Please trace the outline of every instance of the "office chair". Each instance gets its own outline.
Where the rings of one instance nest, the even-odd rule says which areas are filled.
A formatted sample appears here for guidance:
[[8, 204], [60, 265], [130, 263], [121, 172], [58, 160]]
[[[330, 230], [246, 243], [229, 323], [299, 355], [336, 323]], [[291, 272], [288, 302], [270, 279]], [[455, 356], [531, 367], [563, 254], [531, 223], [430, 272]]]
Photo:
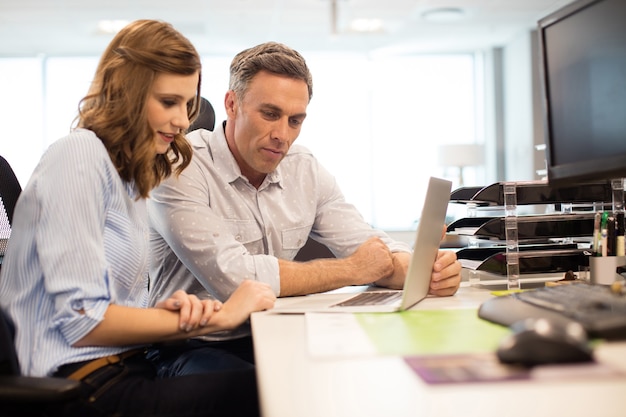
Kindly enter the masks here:
[[215, 112], [213, 107], [209, 101], [202, 96], [200, 99], [200, 107], [198, 116], [194, 122], [189, 126], [188, 132], [201, 128], [213, 131], [215, 126]]
[[335, 255], [331, 252], [329, 248], [322, 244], [310, 238], [308, 238], [306, 243], [299, 251], [295, 256], [294, 260], [300, 262], [304, 262], [315, 259], [326, 258], [335, 258]]
[[4, 157], [0, 156], [0, 202], [4, 207], [6, 213], [10, 224], [12, 221], [14, 208], [20, 193], [21, 193], [21, 186], [15, 174], [7, 160]]
[[[66, 401], [74, 398], [79, 394], [80, 382], [63, 378], [35, 377], [21, 376], [20, 369], [14, 342], [14, 327], [6, 313], [0, 309], [0, 416], [49, 416], [52, 409]], [[9, 234], [15, 206], [21, 190], [21, 186], [8, 162], [0, 155], [0, 210], [4, 209], [7, 215], [9, 223], [0, 220], [0, 230], [4, 236]]]
[[13, 327], [4, 311], [0, 310], [0, 416], [45, 416], [54, 415], [54, 410], [65, 402], [78, 396], [81, 382], [64, 378], [44, 377], [27, 377], [20, 374], [17, 355], [15, 349], [13, 335]]
[[15, 204], [21, 192], [21, 187], [17, 178], [9, 163], [4, 157], [0, 156], [0, 267], [6, 248], [10, 234]]

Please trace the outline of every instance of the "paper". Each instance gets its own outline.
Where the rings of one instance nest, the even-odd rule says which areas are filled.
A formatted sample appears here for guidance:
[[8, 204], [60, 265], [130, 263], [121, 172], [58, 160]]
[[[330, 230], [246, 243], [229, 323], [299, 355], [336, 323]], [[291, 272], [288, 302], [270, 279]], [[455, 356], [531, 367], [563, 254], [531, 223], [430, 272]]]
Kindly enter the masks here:
[[335, 357], [365, 355], [371, 355], [376, 353], [376, 348], [362, 327], [358, 322], [356, 316], [352, 314], [340, 313], [306, 313], [305, 315], [307, 342], [309, 354], [314, 357]]
[[508, 328], [491, 323], [477, 317], [476, 309], [452, 309], [448, 310], [418, 310], [394, 313], [364, 313], [356, 314], [334, 313], [305, 313], [308, 351], [314, 357], [333, 357], [377, 354], [406, 356], [411, 355], [454, 354], [462, 353], [493, 352], [502, 338], [509, 332]]
[[494, 324], [478, 317], [476, 308], [472, 309], [414, 310], [389, 314], [361, 314], [357, 315], [358, 320], [380, 354], [405, 355], [457, 354], [466, 353], [489, 352], [495, 351], [500, 341], [510, 330], [506, 327]]

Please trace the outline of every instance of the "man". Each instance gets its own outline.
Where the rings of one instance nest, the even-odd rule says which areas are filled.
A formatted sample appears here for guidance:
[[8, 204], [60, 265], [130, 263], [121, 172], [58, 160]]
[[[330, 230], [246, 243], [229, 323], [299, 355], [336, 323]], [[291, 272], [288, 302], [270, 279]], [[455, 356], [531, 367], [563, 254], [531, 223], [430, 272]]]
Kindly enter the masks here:
[[[176, 289], [184, 288], [188, 292], [224, 300], [231, 294], [242, 280], [251, 279], [269, 283], [278, 296], [293, 296], [326, 291], [349, 285], [372, 284], [401, 289], [408, 267], [410, 247], [405, 243], [393, 241], [384, 233], [369, 226], [354, 207], [346, 202], [336, 182], [307, 149], [293, 144], [300, 132], [312, 94], [312, 78], [304, 60], [299, 53], [281, 44], [269, 42], [240, 52], [231, 63], [230, 85], [224, 101], [227, 120], [213, 131], [199, 130], [187, 135], [194, 149], [192, 162], [179, 177], [168, 180], [153, 192], [149, 206], [152, 234], [151, 296], [154, 303], [167, 297]], [[454, 252], [440, 251], [433, 269], [430, 294], [444, 296], [453, 295], [459, 287], [461, 267]], [[337, 258], [298, 262], [292, 260], [310, 236], [329, 247]], [[247, 333], [248, 329], [239, 328], [239, 333], [224, 335], [228, 339]]]

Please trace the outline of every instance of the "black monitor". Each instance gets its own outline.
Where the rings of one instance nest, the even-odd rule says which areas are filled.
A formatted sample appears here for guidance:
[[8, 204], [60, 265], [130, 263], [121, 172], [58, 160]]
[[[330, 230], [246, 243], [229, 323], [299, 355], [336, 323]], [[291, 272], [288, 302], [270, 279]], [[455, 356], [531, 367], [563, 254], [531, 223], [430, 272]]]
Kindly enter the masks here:
[[538, 34], [540, 49], [540, 60], [541, 84], [543, 96], [548, 182], [552, 185], [567, 185], [604, 179], [626, 178], [626, 0], [578, 0], [538, 21]]

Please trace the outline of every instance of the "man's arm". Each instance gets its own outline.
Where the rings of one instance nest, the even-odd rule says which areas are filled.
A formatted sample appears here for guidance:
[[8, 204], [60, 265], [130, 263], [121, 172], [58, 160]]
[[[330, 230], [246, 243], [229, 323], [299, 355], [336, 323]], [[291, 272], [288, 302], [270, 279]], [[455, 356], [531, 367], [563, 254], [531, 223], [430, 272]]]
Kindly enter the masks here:
[[378, 238], [370, 238], [351, 255], [342, 259], [320, 259], [307, 262], [293, 262], [279, 259], [281, 290], [281, 296], [294, 296], [327, 291], [350, 285], [367, 285], [384, 278], [391, 277], [396, 266], [393, 255], [385, 244]]
[[[400, 290], [403, 286], [411, 256], [409, 252], [400, 252], [390, 253], [385, 245], [377, 238], [372, 238], [359, 248], [352, 256], [342, 259], [321, 259], [302, 263], [279, 260], [281, 287], [281, 296], [291, 296], [328, 291], [350, 285], [365, 285], [373, 283], [380, 286]], [[449, 296], [455, 294], [459, 287], [461, 279], [460, 275], [461, 265], [457, 260], [455, 252], [450, 251], [439, 251], [433, 267], [429, 293], [438, 296]]]

